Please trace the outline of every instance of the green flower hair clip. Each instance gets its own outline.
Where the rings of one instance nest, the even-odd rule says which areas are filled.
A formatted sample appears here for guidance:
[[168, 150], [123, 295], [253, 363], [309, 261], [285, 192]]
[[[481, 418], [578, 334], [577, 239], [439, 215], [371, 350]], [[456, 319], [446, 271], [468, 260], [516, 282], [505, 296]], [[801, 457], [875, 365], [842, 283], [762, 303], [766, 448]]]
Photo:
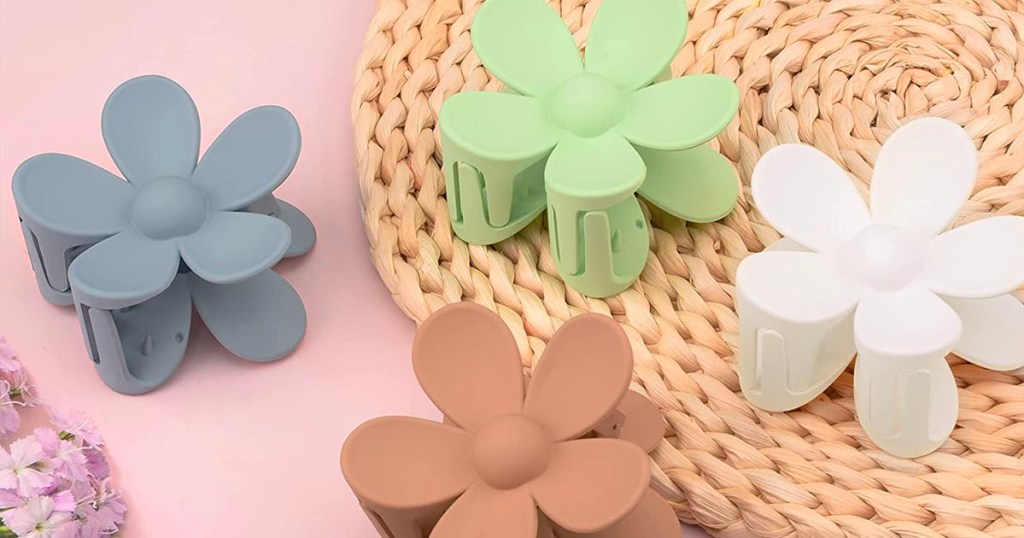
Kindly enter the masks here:
[[449, 97], [439, 115], [451, 223], [457, 235], [472, 244], [493, 244], [516, 234], [547, 208], [553, 256], [566, 283], [588, 296], [607, 297], [623, 291], [639, 277], [650, 249], [648, 226], [636, 194], [676, 217], [695, 222], [711, 222], [730, 214], [738, 195], [738, 182], [728, 161], [705, 144], [724, 130], [737, 112], [739, 89], [725, 77], [707, 74], [687, 76], [654, 83], [665, 72], [684, 41], [688, 17], [683, 0], [604, 0], [593, 21], [584, 62], [573, 37], [557, 13], [542, 0], [488, 0], [478, 9], [472, 29], [473, 46], [485, 66], [509, 88], [503, 92], [464, 92]]

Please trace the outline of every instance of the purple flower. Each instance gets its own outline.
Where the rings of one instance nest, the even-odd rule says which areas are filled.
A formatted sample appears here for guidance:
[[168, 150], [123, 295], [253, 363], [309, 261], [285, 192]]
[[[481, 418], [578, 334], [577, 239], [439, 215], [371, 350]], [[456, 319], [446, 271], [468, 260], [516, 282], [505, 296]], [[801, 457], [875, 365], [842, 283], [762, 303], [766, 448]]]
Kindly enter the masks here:
[[85, 538], [92, 538], [109, 535], [117, 532], [119, 528], [124, 522], [127, 508], [119, 494], [110, 490], [108, 481], [104, 480], [96, 483], [96, 489], [91, 499], [86, 502], [81, 502], [76, 515], [83, 520], [80, 537]]
[[11, 508], [19, 507], [24, 504], [24, 500], [16, 492], [12, 490], [0, 489], [0, 510], [5, 510]]
[[16, 354], [12, 347], [9, 345], [4, 337], [0, 336], [0, 371], [5, 372], [13, 372], [20, 371], [22, 367], [16, 358]]
[[4, 524], [19, 537], [34, 538], [55, 538], [59, 536], [66, 536], [66, 527], [70, 524], [72, 516], [71, 512], [57, 511], [53, 498], [45, 497], [31, 497], [24, 506], [12, 509], [4, 513]]
[[60, 437], [54, 430], [47, 428], [37, 428], [34, 433], [34, 438], [41, 446], [45, 455], [48, 459], [57, 477], [69, 479], [73, 481], [80, 481], [87, 480], [89, 476], [87, 469], [87, 459], [82, 449], [71, 442]]
[[103, 480], [109, 477], [110, 472], [106, 457], [101, 450], [90, 448], [85, 448], [84, 452], [86, 459], [86, 468], [89, 475], [94, 479], [99, 480]]
[[17, 407], [17, 403], [11, 399], [11, 389], [10, 385], [6, 380], [0, 379], [0, 436], [7, 436], [19, 430], [21, 422], [19, 413]]
[[0, 489], [15, 490], [24, 497], [32, 496], [42, 492], [53, 486], [54, 478], [48, 474], [39, 470], [44, 468], [45, 455], [42, 448], [34, 438], [25, 438], [13, 442], [10, 446], [10, 452], [0, 447]]
[[11, 399], [27, 406], [34, 406], [37, 402], [33, 387], [29, 384], [27, 373], [23, 370], [18, 370], [13, 372], [3, 373], [3, 377], [9, 384], [9, 394]]
[[65, 434], [81, 440], [86, 444], [96, 448], [103, 447], [103, 440], [94, 423], [82, 413], [74, 411], [70, 412], [63, 411], [51, 407], [48, 410], [53, 424], [61, 433], [63, 438]]

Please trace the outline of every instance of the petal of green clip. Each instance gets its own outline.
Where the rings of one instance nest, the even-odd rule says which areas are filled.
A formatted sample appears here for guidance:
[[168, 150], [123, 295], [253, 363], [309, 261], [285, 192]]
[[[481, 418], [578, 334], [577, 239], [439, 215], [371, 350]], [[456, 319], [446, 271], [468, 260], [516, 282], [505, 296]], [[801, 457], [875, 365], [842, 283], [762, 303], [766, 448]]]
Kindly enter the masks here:
[[722, 155], [705, 145], [681, 151], [662, 151], [646, 149], [638, 149], [647, 167], [647, 177], [638, 194], [670, 214], [684, 220], [703, 223], [716, 221], [728, 215], [735, 206], [739, 190], [739, 183], [731, 165]]
[[667, 67], [678, 52], [684, 41], [688, 22], [688, 17], [682, 0], [604, 0], [592, 22], [586, 52], [585, 66], [588, 72], [601, 74], [615, 81], [625, 90], [636, 90], [652, 82]]
[[635, 195], [639, 194], [674, 216], [697, 222], [708, 222], [728, 215], [737, 200], [738, 184], [731, 164], [704, 143], [718, 135], [734, 118], [740, 95], [731, 80], [715, 75], [697, 75], [665, 80], [669, 65], [684, 40], [688, 14], [682, 0], [604, 0], [591, 27], [585, 61], [581, 60], [574, 39], [555, 11], [542, 0], [488, 0], [478, 9], [472, 31], [474, 48], [486, 67], [507, 85], [506, 92], [473, 92], [454, 95], [441, 107], [440, 124], [448, 201], [453, 229], [466, 242], [489, 245], [512, 236], [547, 208], [552, 254], [566, 284], [587, 295], [601, 298], [624, 291], [641, 275], [649, 253], [649, 226]]
[[734, 83], [722, 76], [710, 74], [703, 74], [677, 78], [641, 89], [630, 96], [630, 109], [621, 126], [622, 134], [637, 146], [660, 150], [681, 150], [691, 148], [707, 142], [724, 130], [735, 116], [739, 103], [739, 92]]
[[582, 61], [574, 39], [557, 12], [540, 0], [494, 0], [483, 3], [477, 10], [471, 30], [474, 49], [481, 60], [496, 77], [520, 94], [535, 96], [542, 96], [571, 76], [582, 71]]

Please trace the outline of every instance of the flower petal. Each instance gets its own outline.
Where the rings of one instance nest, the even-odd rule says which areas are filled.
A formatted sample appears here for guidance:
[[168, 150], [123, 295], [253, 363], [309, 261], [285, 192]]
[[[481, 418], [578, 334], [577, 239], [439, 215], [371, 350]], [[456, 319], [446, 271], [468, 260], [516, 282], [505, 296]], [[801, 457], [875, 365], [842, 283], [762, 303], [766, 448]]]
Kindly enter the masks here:
[[1010, 292], [1024, 285], [1024, 216], [997, 216], [970, 223], [946, 232], [931, 240], [929, 245], [925, 276], [930, 288], [937, 293], [947, 296], [967, 298], [980, 298], [991, 297]]
[[588, 431], [615, 408], [623, 398], [631, 380], [633, 363], [629, 340], [617, 322], [608, 317], [597, 314], [585, 314], [571, 319], [559, 328], [545, 349], [535, 370], [523, 409], [525, 413], [546, 427], [554, 439], [558, 441], [575, 438]]
[[413, 365], [418, 380], [428, 396], [449, 420], [468, 430], [475, 431], [492, 418], [522, 411], [524, 395], [524, 378], [518, 348], [511, 332], [497, 315], [481, 306], [466, 302], [449, 305], [435, 313], [423, 323], [416, 335], [413, 346]]
[[295, 257], [303, 255], [311, 251], [316, 242], [317, 236], [316, 230], [310, 218], [293, 205], [282, 200], [277, 200], [280, 210], [276, 217], [286, 223], [291, 231], [291, 240], [289, 246], [284, 255], [286, 257]]
[[169, 176], [188, 179], [195, 167], [199, 151], [200, 135], [199, 117], [194, 103], [186, 91], [176, 83], [162, 76], [149, 75], [132, 79], [122, 84], [109, 96], [102, 113], [102, 129], [104, 141], [115, 163], [128, 180], [137, 185], [141, 185], [155, 178]]
[[859, 286], [841, 275], [830, 258], [818, 253], [777, 250], [758, 253], [744, 259], [737, 270], [736, 285], [739, 294], [740, 334], [739, 368], [744, 395], [757, 407], [773, 411], [787, 411], [802, 406], [819, 394], [835, 380], [848, 365], [855, 351], [852, 336], [853, 312], [859, 297]]
[[760, 211], [770, 223], [784, 235], [812, 250], [819, 251], [832, 249], [850, 239], [858, 232], [871, 224], [871, 215], [850, 179], [842, 169], [826, 155], [813, 147], [799, 144], [785, 144], [772, 149], [764, 154], [755, 166], [751, 181], [754, 200]]
[[735, 171], [727, 160], [712, 148], [702, 145], [688, 150], [676, 151], [659, 151], [640, 148], [639, 152], [647, 167], [647, 175], [638, 192], [642, 196], [665, 211], [679, 218], [694, 222], [713, 222], [726, 216], [732, 211], [738, 198], [739, 184]]
[[739, 90], [733, 82], [722, 76], [710, 74], [701, 74], [677, 78], [641, 89], [630, 96], [629, 112], [620, 126], [621, 132], [629, 141], [638, 146], [658, 150], [684, 150], [703, 144], [716, 136], [727, 127], [735, 116], [739, 103]]
[[942, 297], [958, 315], [963, 325], [963, 332], [953, 349], [956, 354], [975, 364], [996, 371], [1012, 371], [1024, 366], [1024, 333], [1021, 329], [1024, 325], [1024, 305], [1011, 294], [1004, 294], [995, 297], [983, 299], [970, 299]]
[[855, 368], [855, 405], [860, 422], [868, 436], [885, 451], [900, 457], [913, 458], [932, 452], [944, 443], [954, 428], [958, 412], [958, 395], [955, 380], [945, 357], [945, 351], [932, 351], [913, 356], [860, 351]]
[[398, 509], [412, 509], [423, 508], [451, 501], [468, 489], [476, 479], [471, 470], [471, 439], [467, 433], [457, 428], [421, 419], [408, 417], [385, 417], [372, 420], [357, 427], [345, 442], [341, 454], [341, 467], [346, 480], [356, 496], [375, 505]]
[[239, 282], [224, 284], [214, 284], [196, 275], [192, 275], [193, 300], [197, 310], [209, 330], [224, 347], [239, 357], [256, 362], [266, 362], [279, 359], [291, 353], [299, 344], [305, 334], [307, 318], [301, 298], [291, 284], [271, 269]]
[[459, 150], [484, 160], [509, 161], [541, 158], [553, 149], [558, 140], [558, 132], [549, 122], [543, 102], [538, 99], [508, 93], [479, 91], [458, 93], [448, 98], [443, 104], [440, 112], [439, 119], [445, 142], [455, 144]]
[[921, 118], [907, 123], [892, 133], [878, 153], [871, 184], [871, 211], [875, 221], [891, 224], [927, 235], [937, 234], [949, 227], [972, 191], [978, 169], [978, 153], [970, 136], [956, 124], [942, 118]]
[[87, 249], [70, 264], [68, 274], [72, 290], [77, 302], [82, 302], [96, 308], [113, 309], [138, 304], [159, 294], [169, 287], [176, 275], [179, 265], [179, 253], [173, 241], [152, 240], [131, 229], [127, 229]]
[[678, 538], [682, 531], [678, 518], [669, 503], [652, 489], [648, 488], [639, 505], [623, 519], [605, 530], [594, 533], [580, 534], [566, 531], [561, 534], [564, 538], [635, 538], [639, 537], [650, 538]]
[[216, 284], [235, 283], [252, 277], [270, 268], [282, 258], [290, 243], [290, 228], [278, 219], [264, 215], [249, 213], [216, 211], [209, 214], [205, 223], [196, 233], [178, 240], [182, 257], [193, 272], [203, 279]]
[[568, 135], [560, 141], [550, 156], [545, 171], [545, 184], [549, 195], [573, 199], [583, 209], [604, 209], [622, 201], [637, 191], [646, 177], [646, 167], [640, 156], [630, 143], [620, 135], [611, 132], [592, 138], [582, 138]]
[[505, 238], [529, 223], [544, 206], [542, 175], [535, 172], [558, 142], [558, 132], [549, 122], [541, 100], [500, 92], [467, 92], [453, 95], [441, 105], [440, 122], [447, 189], [456, 231], [486, 229], [498, 235], [492, 238], [466, 237], [476, 243], [491, 243]]
[[301, 136], [298, 123], [290, 112], [278, 106], [262, 106], [247, 111], [228, 125], [207, 150], [192, 173], [192, 182], [208, 195], [213, 209], [230, 211], [243, 208], [270, 193], [284, 181], [292, 171], [298, 158], [301, 146]]
[[649, 487], [651, 463], [647, 455], [637, 446], [625, 441], [609, 439], [583, 439], [556, 444], [548, 471], [532, 483], [534, 497], [541, 510], [558, 526], [576, 533], [591, 533], [603, 530], [620, 521], [636, 508]]
[[654, 80], [667, 68], [683, 44], [687, 28], [688, 18], [684, 2], [677, 0], [604, 0], [593, 19], [586, 49], [585, 63], [587, 71], [604, 75], [614, 80], [625, 90], [634, 90], [642, 87]]
[[561, 275], [567, 285], [590, 297], [608, 297], [627, 289], [638, 278], [644, 267], [649, 254], [650, 239], [646, 218], [635, 196], [629, 196], [624, 200], [605, 210], [579, 210], [579, 205], [572, 200], [550, 197], [548, 201], [548, 220], [552, 253]]
[[67, 155], [51, 153], [34, 156], [20, 165], [13, 175], [12, 187], [20, 215], [51, 230], [66, 234], [95, 236], [99, 238], [116, 234], [128, 223], [131, 203], [137, 191], [132, 185], [101, 168], [81, 159]]
[[896, 360], [902, 357], [911, 357], [937, 353], [944, 355], [950, 351], [961, 334], [962, 324], [955, 312], [939, 297], [922, 286], [912, 285], [903, 289], [889, 292], [865, 291], [856, 312], [854, 325], [857, 348], [860, 353], [871, 352], [875, 354], [891, 356]]
[[472, 537], [503, 538], [536, 538], [538, 531], [538, 514], [533, 500], [527, 487], [508, 490], [497, 490], [481, 482], [474, 485], [449, 508], [430, 534], [430, 538], [468, 538]]
[[571, 76], [582, 72], [582, 60], [574, 38], [557, 12], [542, 0], [489, 0], [477, 9], [471, 32], [474, 48], [485, 67], [504, 83], [518, 93], [534, 96], [543, 96]]

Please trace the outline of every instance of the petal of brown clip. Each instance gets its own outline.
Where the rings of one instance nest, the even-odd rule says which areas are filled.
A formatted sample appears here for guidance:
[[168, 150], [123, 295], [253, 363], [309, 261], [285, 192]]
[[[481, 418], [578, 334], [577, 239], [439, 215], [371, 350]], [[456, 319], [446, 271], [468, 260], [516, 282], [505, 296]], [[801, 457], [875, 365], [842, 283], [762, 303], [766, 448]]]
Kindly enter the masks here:
[[650, 461], [645, 452], [660, 442], [665, 426], [651, 402], [627, 389], [632, 375], [632, 351], [626, 335], [615, 321], [600, 315], [583, 315], [566, 322], [551, 340], [540, 359], [527, 390], [514, 337], [498, 316], [490, 311], [468, 302], [444, 307], [425, 322], [414, 341], [413, 358], [417, 378], [434, 403], [445, 413], [445, 424], [412, 418], [391, 417], [373, 420], [357, 428], [343, 446], [341, 462], [345, 477], [383, 538], [565, 538], [583, 536], [607, 538], [678, 538], [681, 528], [669, 504], [650, 488]]

